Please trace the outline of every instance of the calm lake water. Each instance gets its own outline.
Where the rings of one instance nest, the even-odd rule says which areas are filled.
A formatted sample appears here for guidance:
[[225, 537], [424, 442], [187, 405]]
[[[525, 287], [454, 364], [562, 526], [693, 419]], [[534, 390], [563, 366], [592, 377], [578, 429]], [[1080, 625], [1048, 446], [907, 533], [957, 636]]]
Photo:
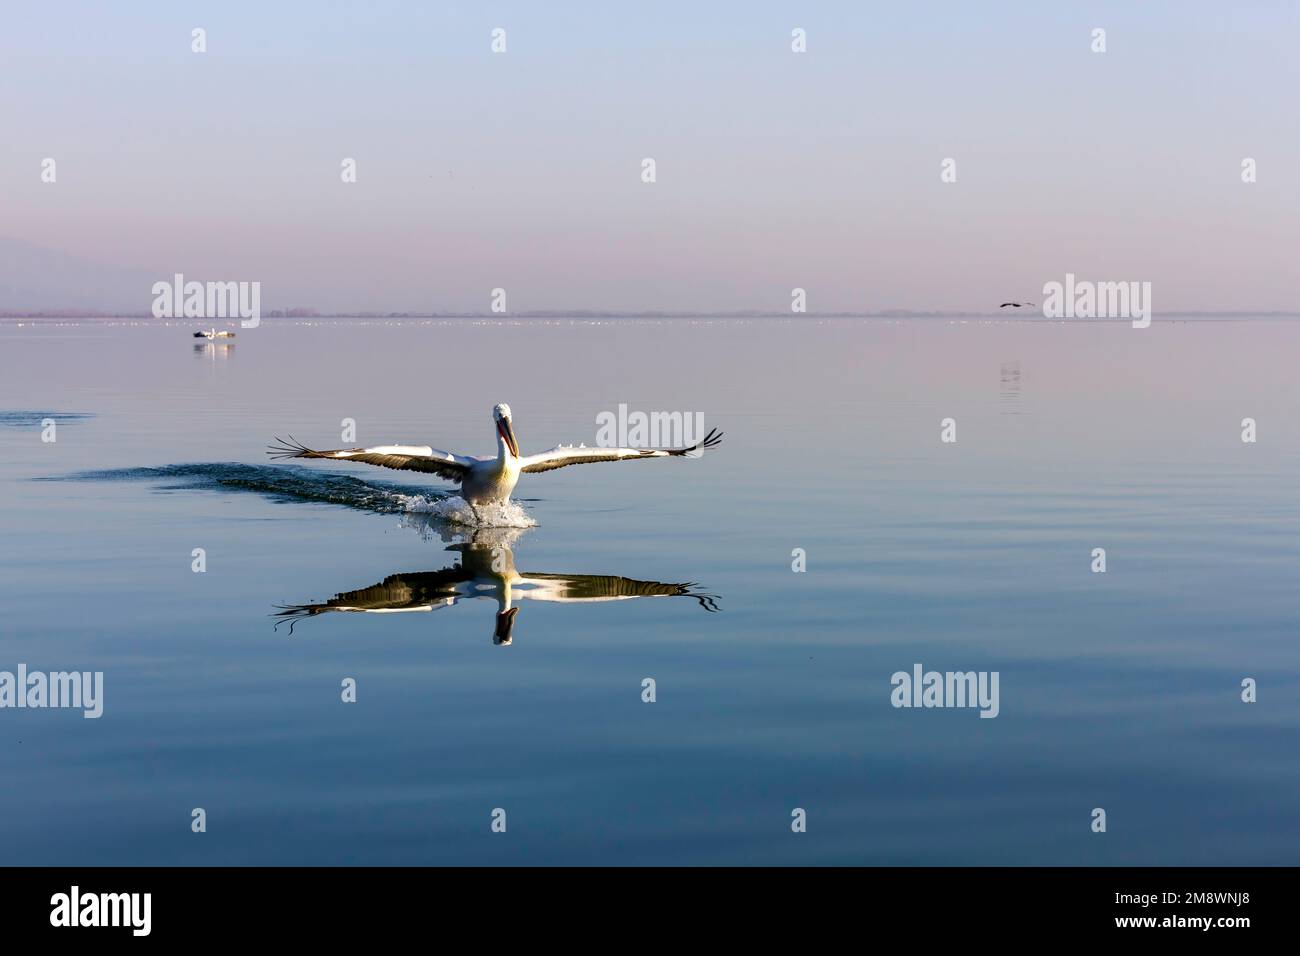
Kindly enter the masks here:
[[[93, 721], [72, 710], [0, 710], [0, 839], [5, 864], [1296, 864], [1300, 858], [1300, 417], [1300, 322], [1157, 321], [1153, 324], [954, 321], [265, 321], [227, 346], [195, 345], [188, 326], [142, 322], [0, 325], [0, 669], [104, 671], [104, 715]], [[339, 448], [342, 420], [355, 419], [358, 444], [419, 443], [468, 454], [494, 453], [491, 406], [510, 402], [524, 453], [596, 439], [596, 415], [619, 408], [699, 412], [727, 437], [703, 458], [592, 465], [523, 477], [516, 494], [536, 528], [479, 533], [437, 518], [439, 480], [358, 465], [268, 463], [263, 448], [275, 434]], [[998, 671], [1001, 711], [893, 708], [891, 675], [918, 665], [941, 671]], [[508, 645], [500, 642], [490, 557], [504, 555], [558, 601], [518, 599]], [[438, 607], [409, 613], [276, 613], [357, 591], [373, 605]], [[1243, 678], [1258, 681], [1258, 703], [1241, 701]], [[1093, 548], [1106, 548], [1107, 573], [1092, 573]], [[956, 443], [939, 441], [943, 418], [956, 420]], [[42, 442], [41, 419], [57, 419], [56, 442]], [[191, 833], [191, 810], [202, 807], [208, 832]], [[807, 833], [791, 832], [793, 809], [807, 811]], [[1090, 831], [1096, 807], [1107, 811], [1107, 833]], [[1257, 420], [1258, 441], [1241, 441], [1245, 417]], [[493, 809], [506, 810], [506, 833], [491, 832]], [[356, 680], [356, 703], [341, 701], [343, 679]], [[642, 702], [643, 678], [655, 679], [656, 702]], [[193, 549], [206, 551], [206, 572], [191, 571]], [[807, 572], [791, 571], [795, 548], [806, 551]], [[571, 600], [636, 592], [629, 600]]]

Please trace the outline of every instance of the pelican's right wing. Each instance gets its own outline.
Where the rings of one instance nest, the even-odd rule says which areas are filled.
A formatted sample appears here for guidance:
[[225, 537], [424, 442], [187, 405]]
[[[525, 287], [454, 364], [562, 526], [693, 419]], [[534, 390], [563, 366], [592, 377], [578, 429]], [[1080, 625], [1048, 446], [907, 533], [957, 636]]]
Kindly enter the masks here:
[[436, 474], [449, 480], [461, 481], [467, 473], [473, 459], [424, 446], [395, 445], [335, 450], [313, 450], [296, 442], [291, 435], [287, 442], [279, 439], [269, 447], [268, 455], [273, 458], [318, 458], [360, 462], [393, 469], [418, 471]]

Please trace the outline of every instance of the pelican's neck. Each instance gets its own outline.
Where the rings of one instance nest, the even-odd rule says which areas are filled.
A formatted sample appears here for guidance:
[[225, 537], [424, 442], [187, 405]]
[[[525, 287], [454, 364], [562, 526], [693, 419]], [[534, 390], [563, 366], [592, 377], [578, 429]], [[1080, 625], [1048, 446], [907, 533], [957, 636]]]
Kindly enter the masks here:
[[517, 468], [519, 459], [512, 453], [498, 426], [496, 429], [496, 436], [498, 449], [497, 460], [503, 467], [506, 470]]

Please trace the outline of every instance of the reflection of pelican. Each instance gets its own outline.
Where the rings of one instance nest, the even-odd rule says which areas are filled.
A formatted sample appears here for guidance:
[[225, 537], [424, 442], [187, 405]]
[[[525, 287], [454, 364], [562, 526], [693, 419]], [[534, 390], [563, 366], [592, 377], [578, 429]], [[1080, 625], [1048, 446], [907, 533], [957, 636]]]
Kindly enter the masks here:
[[268, 453], [272, 458], [322, 458], [360, 462], [389, 468], [432, 473], [461, 484], [461, 497], [472, 504], [506, 502], [522, 473], [538, 473], [572, 465], [597, 462], [633, 460], [671, 456], [684, 456], [718, 444], [723, 436], [714, 429], [693, 446], [679, 448], [558, 447], [535, 455], [520, 457], [509, 405], [497, 404], [492, 411], [497, 433], [498, 454], [495, 458], [463, 456], [423, 446], [397, 445], [320, 451], [307, 448], [291, 439], [287, 442], [278, 439]]
[[[290, 621], [290, 634], [297, 620], [330, 611], [381, 613], [427, 612], [474, 598], [495, 599], [498, 605], [493, 644], [511, 644], [514, 619], [520, 609], [514, 603], [529, 600], [568, 603], [604, 602], [644, 597], [691, 597], [707, 611], [717, 611], [716, 596], [699, 591], [690, 583], [664, 583], [607, 575], [541, 573], [516, 570], [512, 546], [522, 529], [486, 528], [475, 531], [469, 541], [452, 544], [446, 550], [460, 552], [460, 564], [438, 570], [392, 574], [377, 584], [341, 593], [324, 603], [280, 606], [276, 618]], [[444, 540], [452, 539], [446, 529], [438, 529]]]
[[235, 343], [223, 341], [205, 341], [203, 342], [194, 342], [193, 351], [196, 357], [220, 355], [227, 358], [235, 348]]

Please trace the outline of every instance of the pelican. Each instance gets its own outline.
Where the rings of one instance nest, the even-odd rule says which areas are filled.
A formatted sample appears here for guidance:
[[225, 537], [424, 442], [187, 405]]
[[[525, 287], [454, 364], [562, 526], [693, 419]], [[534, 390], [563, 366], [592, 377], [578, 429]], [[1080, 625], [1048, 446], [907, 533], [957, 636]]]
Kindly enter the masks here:
[[313, 450], [297, 442], [290, 436], [288, 441], [277, 438], [267, 454], [274, 459], [297, 458], [353, 461], [395, 469], [428, 472], [461, 484], [461, 497], [472, 505], [504, 503], [508, 500], [522, 473], [538, 473], [577, 464], [682, 456], [716, 446], [723, 434], [714, 429], [693, 446], [678, 448], [621, 448], [560, 446], [538, 454], [521, 457], [509, 406], [505, 403], [494, 406], [493, 415], [498, 449], [496, 457], [467, 457], [424, 446], [396, 445], [330, 450]]
[[[576, 604], [615, 601], [647, 597], [691, 597], [707, 611], [718, 611], [717, 596], [699, 590], [695, 584], [646, 581], [618, 576], [517, 571], [512, 547], [520, 529], [479, 529], [467, 542], [451, 544], [446, 550], [460, 552], [461, 564], [433, 571], [396, 573], [371, 586], [339, 593], [327, 602], [296, 605], [277, 605], [277, 624], [289, 621], [291, 635], [298, 620], [328, 612], [384, 613], [429, 612], [475, 598], [493, 599], [498, 603], [492, 642], [497, 645], [511, 645], [519, 601], [530, 600]], [[445, 531], [440, 531], [445, 541], [449, 540]]]

